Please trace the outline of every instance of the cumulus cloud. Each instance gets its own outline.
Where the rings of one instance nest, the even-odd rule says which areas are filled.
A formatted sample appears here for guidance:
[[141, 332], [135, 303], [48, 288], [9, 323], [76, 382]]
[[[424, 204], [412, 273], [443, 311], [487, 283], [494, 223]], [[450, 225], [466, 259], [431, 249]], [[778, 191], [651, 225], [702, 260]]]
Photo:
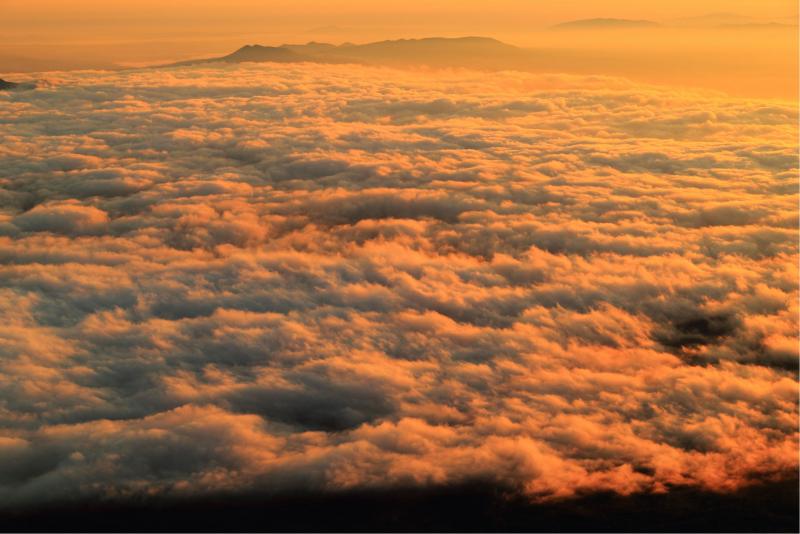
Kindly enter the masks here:
[[13, 506], [81, 496], [192, 495], [225, 490], [319, 490], [492, 481], [543, 499], [596, 491], [661, 492], [685, 484], [723, 491], [797, 471], [797, 111], [793, 105], [632, 85], [624, 80], [500, 73], [490, 79], [469, 71], [414, 73], [341, 65], [262, 64], [56, 75], [38, 90], [0, 94], [0, 428], [0, 502]]

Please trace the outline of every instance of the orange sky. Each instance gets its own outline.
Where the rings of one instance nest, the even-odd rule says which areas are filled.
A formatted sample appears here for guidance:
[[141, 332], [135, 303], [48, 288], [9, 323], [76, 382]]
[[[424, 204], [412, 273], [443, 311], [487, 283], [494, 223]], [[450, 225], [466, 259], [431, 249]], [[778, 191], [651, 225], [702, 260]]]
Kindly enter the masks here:
[[[682, 19], [723, 13], [739, 15], [742, 22], [796, 25], [796, 4], [794, 0], [654, 0], [643, 2], [620, 0], [567, 0], [552, 2], [533, 0], [497, 0], [490, 3], [474, 0], [411, 0], [389, 3], [360, 0], [325, 2], [318, 0], [135, 0], [106, 1], [94, 0], [0, 0], [0, 30], [5, 40], [0, 52], [0, 72], [34, 71], [121, 66], [141, 66], [226, 54], [248, 43], [275, 45], [312, 41], [362, 43], [386, 39], [476, 35], [493, 37], [518, 46], [544, 48], [550, 53], [604, 50], [618, 55], [616, 63], [624, 67], [594, 73], [624, 76], [647, 82], [703, 86], [750, 95], [792, 97], [796, 96], [797, 28], [754, 31], [721, 31], [709, 28], [722, 19], [692, 23], [705, 28], [662, 29], [656, 32], [605, 32], [601, 34], [565, 35], [546, 30], [552, 25], [581, 18], [617, 18], [648, 19], [670, 26], [687, 25]], [[567, 56], [555, 62], [558, 71], [585, 73], [574, 69]], [[657, 68], [661, 63], [671, 67], [662, 72]], [[686, 74], [683, 64], [688, 64], [693, 72]]]
[[673, 18], [698, 16], [722, 12], [739, 14], [766, 20], [790, 18], [796, 15], [796, 2], [789, 0], [653, 0], [645, 2], [622, 0], [565, 0], [557, 2], [522, 0], [497, 0], [490, 3], [474, 0], [411, 0], [389, 3], [359, 0], [332, 2], [316, 0], [273, 0], [268, 2], [257, 0], [176, 0], [168, 2], [157, 0], [123, 0], [111, 2], [103, 0], [0, 0], [0, 26], [4, 34], [33, 34], [53, 40], [74, 36], [88, 28], [98, 33], [109, 33], [118, 38], [151, 36], [168, 31], [194, 30], [245, 31], [255, 30], [281, 32], [313, 28], [320, 25], [346, 25], [360, 28], [377, 27], [388, 30], [415, 27], [444, 30], [481, 31], [518, 31], [524, 28], [533, 29], [576, 18], [607, 17], [642, 18], [664, 21]]

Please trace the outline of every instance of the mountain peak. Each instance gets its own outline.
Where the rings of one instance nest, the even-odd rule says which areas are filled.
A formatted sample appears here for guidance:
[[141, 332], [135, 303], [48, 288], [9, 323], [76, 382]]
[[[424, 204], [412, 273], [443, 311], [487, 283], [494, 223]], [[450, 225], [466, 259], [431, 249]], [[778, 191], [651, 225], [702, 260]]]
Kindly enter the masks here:
[[167, 66], [181, 66], [219, 62], [237, 63], [242, 62], [276, 62], [280, 63], [299, 62], [332, 63], [382, 63], [398, 65], [407, 64], [453, 64], [466, 58], [478, 62], [510, 54], [519, 53], [521, 49], [489, 37], [468, 36], [455, 38], [439, 37], [389, 40], [364, 44], [345, 43], [338, 46], [326, 43], [312, 41], [303, 45], [266, 46], [253, 44], [243, 46], [231, 54], [221, 57], [175, 63]]
[[222, 61], [237, 62], [259, 61], [260, 62], [268, 61], [279, 62], [297, 62], [305, 60], [301, 55], [294, 51], [284, 47], [276, 47], [257, 45], [246, 45], [231, 54], [220, 58]]

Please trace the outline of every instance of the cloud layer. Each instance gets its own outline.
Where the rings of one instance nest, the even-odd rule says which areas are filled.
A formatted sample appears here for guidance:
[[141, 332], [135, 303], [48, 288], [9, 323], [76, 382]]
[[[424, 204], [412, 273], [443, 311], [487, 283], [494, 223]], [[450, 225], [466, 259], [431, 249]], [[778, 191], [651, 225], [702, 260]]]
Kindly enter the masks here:
[[0, 95], [0, 500], [11, 506], [80, 496], [187, 495], [223, 490], [318, 490], [457, 483], [478, 478], [516, 487], [538, 499], [602, 490], [660, 492], [683, 483], [723, 491], [797, 470], [797, 109], [784, 104], [660, 90], [615, 79], [511, 74], [401, 72], [364, 66], [266, 65], [56, 74], [45, 88]]

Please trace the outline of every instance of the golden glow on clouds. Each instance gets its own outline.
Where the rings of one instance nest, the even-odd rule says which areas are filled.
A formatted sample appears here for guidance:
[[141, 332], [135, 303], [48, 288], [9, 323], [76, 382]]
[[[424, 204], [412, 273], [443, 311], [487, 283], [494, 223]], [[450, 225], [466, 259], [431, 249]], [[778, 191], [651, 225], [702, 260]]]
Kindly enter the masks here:
[[455, 483], [477, 479], [512, 485], [541, 500], [593, 491], [662, 492], [683, 484], [726, 492], [754, 482], [797, 475], [797, 253], [797, 106], [638, 85], [616, 78], [459, 71], [415, 72], [347, 65], [274, 64], [52, 74], [39, 90], [0, 93], [0, 473], [0, 507], [72, 496], [195, 494], [226, 489], [313, 490]]
[[[757, 481], [797, 476], [798, 220], [797, 27], [713, 28], [714, 22], [677, 23], [675, 19], [723, 11], [740, 13], [748, 23], [796, 24], [795, 1], [694, 0], [622, 1], [407, 1], [401, 2], [0, 0], [0, 72], [39, 84], [35, 90], [0, 91], [0, 476], [0, 508], [77, 496], [200, 494], [222, 490], [325, 490], [489, 481], [542, 500], [598, 491], [661, 493], [681, 484], [727, 493]], [[400, 69], [350, 64], [220, 64], [164, 69], [84, 70], [223, 54], [253, 42], [355, 41], [467, 34], [488, 36], [538, 50], [543, 59], [536, 73], [510, 68], [490, 75], [459, 65]], [[658, 30], [555, 32], [548, 25], [592, 16], [652, 19], [669, 26]]]

